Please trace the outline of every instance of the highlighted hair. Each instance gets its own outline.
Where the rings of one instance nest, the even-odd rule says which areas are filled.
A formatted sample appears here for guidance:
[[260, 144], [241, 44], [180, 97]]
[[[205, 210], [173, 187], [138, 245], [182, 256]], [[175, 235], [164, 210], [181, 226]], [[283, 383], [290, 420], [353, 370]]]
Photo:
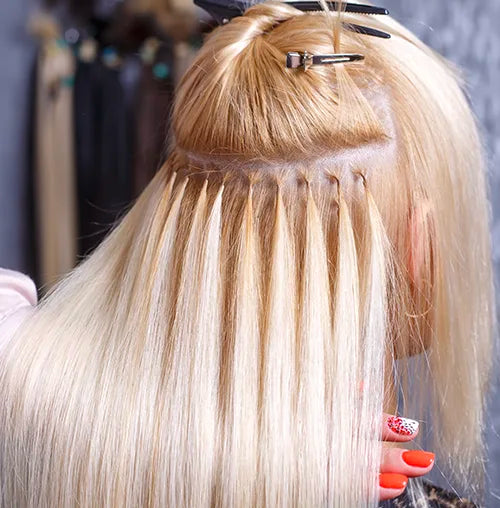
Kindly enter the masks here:
[[[403, 414], [426, 421], [440, 462], [452, 481], [480, 488], [484, 397], [490, 364], [492, 311], [491, 274], [483, 162], [475, 123], [453, 71], [392, 19], [363, 18], [363, 22], [394, 34], [388, 42], [344, 31], [329, 13], [303, 13], [279, 2], [252, 6], [246, 14], [215, 30], [180, 84], [174, 114], [175, 143], [169, 158], [134, 206], [101, 246], [42, 300], [32, 319], [25, 323], [0, 356], [0, 506], [128, 507], [377, 506], [381, 414], [399, 399]], [[365, 63], [294, 71], [284, 67], [284, 53], [301, 48], [317, 54], [339, 50], [365, 54]], [[342, 14], [348, 22], [358, 16]]]

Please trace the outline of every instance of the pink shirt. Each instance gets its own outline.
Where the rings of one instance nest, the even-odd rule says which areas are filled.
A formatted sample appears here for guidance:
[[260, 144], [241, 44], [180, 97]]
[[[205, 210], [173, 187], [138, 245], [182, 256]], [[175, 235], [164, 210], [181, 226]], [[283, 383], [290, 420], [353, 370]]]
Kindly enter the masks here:
[[19, 272], [0, 268], [0, 351], [12, 336], [23, 320], [27, 318], [32, 314], [37, 303], [37, 292], [36, 287], [32, 280], [27, 276]]

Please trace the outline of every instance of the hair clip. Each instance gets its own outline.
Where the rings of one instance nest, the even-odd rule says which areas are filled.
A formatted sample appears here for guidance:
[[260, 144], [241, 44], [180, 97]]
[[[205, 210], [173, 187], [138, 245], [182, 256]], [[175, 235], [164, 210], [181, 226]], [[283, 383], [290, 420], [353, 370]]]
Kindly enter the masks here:
[[360, 54], [352, 54], [348, 53], [342, 54], [313, 55], [305, 51], [303, 53], [295, 52], [287, 52], [286, 67], [295, 69], [296, 68], [302, 67], [306, 70], [313, 65], [318, 65], [333, 64], [353, 62], [363, 60], [364, 56]]
[[[340, 6], [343, 12], [352, 13], [371, 15], [388, 15], [389, 12], [386, 8], [363, 4], [344, 2], [340, 2], [342, 5], [335, 1], [331, 2], [327, 0], [327, 4], [330, 10], [338, 10]], [[321, 9], [318, 1], [302, 1], [291, 1], [286, 3], [302, 11], [317, 11]]]
[[[195, 4], [206, 11], [215, 19], [218, 24], [225, 24], [235, 17], [243, 15], [249, 6], [247, 0], [233, 0], [229, 3], [225, 0], [194, 0]], [[388, 15], [389, 11], [382, 7], [344, 2], [339, 7], [339, 2], [327, 2], [329, 9], [333, 11], [341, 7], [343, 12], [370, 15]], [[354, 32], [381, 38], [391, 38], [390, 34], [385, 32], [368, 27], [351, 23], [343, 23], [344, 28]], [[284, 3], [304, 12], [321, 11], [320, 3], [313, 1], [292, 1]]]
[[376, 37], [387, 39], [391, 38], [391, 35], [389, 33], [369, 27], [364, 26], [356, 24], [343, 22], [343, 27], [348, 30], [353, 32]]

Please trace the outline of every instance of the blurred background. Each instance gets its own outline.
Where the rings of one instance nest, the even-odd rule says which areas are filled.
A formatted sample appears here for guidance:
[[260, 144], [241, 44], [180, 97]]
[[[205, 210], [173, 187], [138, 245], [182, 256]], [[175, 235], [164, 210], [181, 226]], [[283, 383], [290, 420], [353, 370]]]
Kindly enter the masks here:
[[[95, 248], [112, 225], [147, 184], [163, 159], [168, 146], [169, 113], [175, 85], [201, 44], [204, 34], [213, 27], [207, 16], [188, 0], [0, 0], [0, 59], [2, 66], [0, 85], [0, 266], [23, 271], [33, 277], [42, 293], [62, 274]], [[382, 4], [390, 10], [392, 15], [432, 47], [463, 69], [469, 97], [482, 129], [488, 158], [492, 219], [493, 256], [497, 283], [500, 279], [500, 24], [500, 2], [496, 0], [473, 2], [469, 0], [383, 0]], [[490, 403], [486, 432], [488, 451], [488, 482], [487, 507], [500, 507], [500, 401], [497, 376]], [[440, 482], [439, 471], [435, 471], [433, 480]], [[40, 15], [41, 7], [49, 14]]]

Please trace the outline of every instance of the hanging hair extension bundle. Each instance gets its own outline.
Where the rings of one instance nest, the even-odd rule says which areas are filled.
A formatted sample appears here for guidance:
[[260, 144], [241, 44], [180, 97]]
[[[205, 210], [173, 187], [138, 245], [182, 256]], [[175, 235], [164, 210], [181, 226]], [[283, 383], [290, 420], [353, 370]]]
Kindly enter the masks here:
[[43, 286], [49, 287], [55, 283], [76, 265], [77, 248], [76, 243], [77, 231], [75, 165], [73, 130], [73, 90], [75, 67], [74, 57], [69, 47], [61, 37], [60, 28], [55, 20], [49, 15], [39, 14], [30, 20], [30, 31], [40, 39], [41, 45], [37, 58], [35, 112], [34, 158], [35, 222], [39, 262], [37, 269]]

